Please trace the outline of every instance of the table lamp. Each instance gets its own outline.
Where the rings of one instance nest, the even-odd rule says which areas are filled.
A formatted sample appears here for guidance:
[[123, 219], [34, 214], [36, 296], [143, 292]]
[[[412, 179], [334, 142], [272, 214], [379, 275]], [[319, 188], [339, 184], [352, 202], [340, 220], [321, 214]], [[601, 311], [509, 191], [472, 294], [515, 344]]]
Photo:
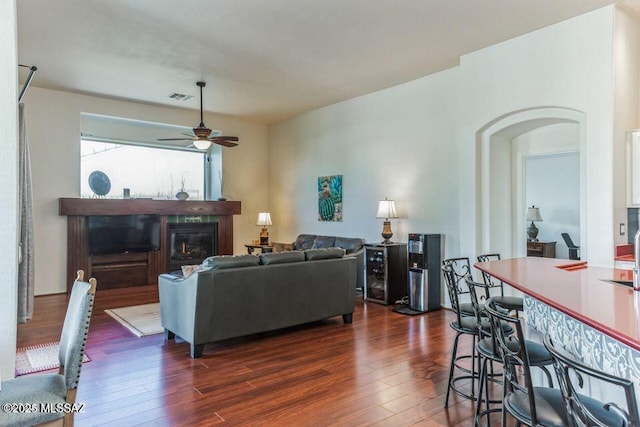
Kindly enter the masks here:
[[393, 234], [391, 228], [390, 218], [398, 218], [396, 210], [395, 202], [392, 200], [388, 200], [386, 197], [385, 200], [379, 201], [378, 209], [376, 217], [379, 218], [384, 218], [382, 234], [383, 240], [382, 244], [387, 244], [392, 243], [390, 240]]
[[260, 237], [260, 245], [269, 245], [269, 236], [268, 231], [266, 227], [272, 225], [271, 217], [269, 212], [262, 212], [259, 213], [256, 225], [262, 226]]
[[527, 228], [528, 240], [533, 242], [538, 241], [537, 236], [539, 231], [534, 222], [537, 221], [541, 222], [543, 220], [540, 214], [539, 208], [533, 206], [528, 208], [527, 207], [526, 221], [531, 221], [531, 225]]

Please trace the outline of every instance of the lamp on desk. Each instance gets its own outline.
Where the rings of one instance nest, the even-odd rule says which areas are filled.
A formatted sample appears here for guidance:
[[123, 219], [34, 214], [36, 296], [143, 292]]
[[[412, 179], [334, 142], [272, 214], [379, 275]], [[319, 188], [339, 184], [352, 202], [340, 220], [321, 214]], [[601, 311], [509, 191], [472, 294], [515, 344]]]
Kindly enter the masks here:
[[532, 207], [527, 208], [526, 221], [531, 221], [531, 225], [527, 229], [528, 240], [534, 242], [538, 241], [537, 236], [539, 231], [535, 224], [536, 221], [541, 222], [543, 221], [542, 217], [541, 217], [539, 208], [532, 205]]
[[393, 234], [391, 228], [390, 218], [398, 218], [396, 210], [395, 202], [392, 200], [388, 200], [386, 197], [384, 201], [379, 201], [378, 209], [376, 217], [386, 219], [383, 223], [382, 237], [384, 238], [382, 244], [387, 244], [392, 243], [390, 240]]
[[272, 225], [271, 217], [269, 212], [263, 212], [259, 213], [256, 225], [263, 226], [260, 235], [260, 245], [269, 245], [269, 236], [268, 231], [266, 227]]

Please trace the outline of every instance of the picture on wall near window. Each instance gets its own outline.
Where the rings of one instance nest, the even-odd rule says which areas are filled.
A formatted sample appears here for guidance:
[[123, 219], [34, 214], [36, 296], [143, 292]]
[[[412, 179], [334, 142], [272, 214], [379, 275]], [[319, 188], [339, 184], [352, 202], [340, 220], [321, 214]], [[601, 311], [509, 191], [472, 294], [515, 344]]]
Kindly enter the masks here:
[[343, 195], [342, 188], [342, 175], [334, 175], [330, 176], [323, 176], [318, 178], [318, 221], [327, 221], [342, 222], [342, 199]]

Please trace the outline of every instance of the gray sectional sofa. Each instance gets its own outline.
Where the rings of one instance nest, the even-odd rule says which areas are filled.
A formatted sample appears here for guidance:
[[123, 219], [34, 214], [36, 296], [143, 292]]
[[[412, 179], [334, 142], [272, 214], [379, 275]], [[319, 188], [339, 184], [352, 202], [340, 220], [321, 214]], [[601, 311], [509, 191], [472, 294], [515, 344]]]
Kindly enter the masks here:
[[332, 248], [254, 255], [209, 257], [196, 272], [186, 278], [165, 274], [159, 276], [159, 290], [162, 324], [165, 330], [165, 339], [172, 339], [176, 335], [191, 344], [191, 358], [201, 357], [206, 343], [297, 325], [341, 315], [345, 323], [351, 323], [355, 304], [354, 290], [357, 273], [357, 261], [356, 257], [344, 256], [343, 249]]
[[320, 248], [340, 247], [345, 250], [346, 254], [357, 258], [357, 276], [356, 287], [364, 290], [364, 250], [365, 240], [360, 238], [351, 238], [335, 236], [328, 236], [309, 234], [300, 234], [293, 243], [273, 243], [274, 251], [299, 250], [304, 250]]

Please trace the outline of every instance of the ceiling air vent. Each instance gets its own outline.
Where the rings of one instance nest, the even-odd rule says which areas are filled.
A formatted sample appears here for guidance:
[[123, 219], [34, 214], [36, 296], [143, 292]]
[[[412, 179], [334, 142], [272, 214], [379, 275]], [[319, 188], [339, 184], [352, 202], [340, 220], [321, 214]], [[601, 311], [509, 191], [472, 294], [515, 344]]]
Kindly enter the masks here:
[[176, 93], [171, 93], [169, 96], [168, 94], [168, 98], [178, 101], [187, 101], [193, 98], [193, 96], [189, 95], [182, 94]]

